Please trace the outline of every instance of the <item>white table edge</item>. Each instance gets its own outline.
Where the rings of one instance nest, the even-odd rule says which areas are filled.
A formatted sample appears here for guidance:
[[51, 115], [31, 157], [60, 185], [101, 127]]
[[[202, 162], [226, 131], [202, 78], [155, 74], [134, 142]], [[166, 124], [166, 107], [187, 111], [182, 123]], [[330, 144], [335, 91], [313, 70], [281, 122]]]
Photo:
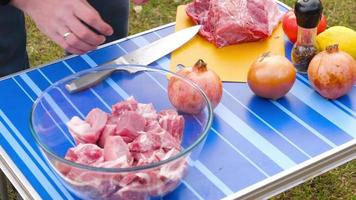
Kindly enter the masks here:
[[11, 183], [16, 189], [23, 199], [28, 200], [38, 200], [42, 199], [36, 191], [31, 185], [23, 174], [14, 163], [12, 160], [4, 150], [1, 145], [0, 148], [0, 168]]

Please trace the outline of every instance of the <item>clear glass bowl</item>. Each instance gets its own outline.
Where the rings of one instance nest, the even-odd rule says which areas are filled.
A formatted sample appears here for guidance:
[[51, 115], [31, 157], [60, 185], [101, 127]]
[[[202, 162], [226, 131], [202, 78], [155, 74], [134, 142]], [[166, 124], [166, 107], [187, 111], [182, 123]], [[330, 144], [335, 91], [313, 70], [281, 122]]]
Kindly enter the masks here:
[[[73, 193], [82, 199], [144, 199], [148, 197], [163, 196], [175, 189], [187, 173], [188, 165], [190, 161], [195, 159], [200, 152], [212, 122], [212, 107], [205, 93], [195, 84], [181, 76], [165, 70], [134, 65], [119, 65], [123, 68], [135, 67], [141, 69], [136, 73], [130, 73], [126, 71], [117, 71], [104, 81], [88, 90], [72, 94], [66, 90], [65, 85], [80, 76], [113, 67], [101, 67], [89, 69], [72, 75], [53, 84], [40, 95], [33, 105], [30, 122], [33, 137], [51, 166], [65, 186]], [[68, 129], [66, 123], [74, 116], [78, 116], [83, 119], [92, 108], [99, 108], [107, 113], [111, 113], [111, 106], [116, 103], [132, 95], [139, 103], [152, 103], [157, 111], [165, 109], [174, 108], [169, 99], [166, 91], [169, 77], [174, 77], [185, 82], [188, 88], [198, 92], [204, 102], [204, 108], [197, 114], [178, 113], [185, 118], [185, 123], [180, 153], [161, 161], [142, 166], [127, 168], [103, 168], [80, 164], [64, 159], [68, 149], [76, 145]], [[138, 183], [134, 182], [127, 185], [122, 185], [122, 179], [130, 181], [132, 176], [151, 177], [143, 182]], [[66, 174], [70, 170], [74, 170], [80, 177], [70, 177]]]

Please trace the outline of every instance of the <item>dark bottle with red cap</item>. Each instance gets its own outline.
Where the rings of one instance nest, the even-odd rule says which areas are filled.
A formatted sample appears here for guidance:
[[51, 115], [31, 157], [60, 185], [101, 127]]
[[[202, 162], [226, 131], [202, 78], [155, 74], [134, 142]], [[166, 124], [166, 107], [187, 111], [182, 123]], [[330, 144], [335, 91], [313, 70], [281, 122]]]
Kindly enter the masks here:
[[298, 72], [305, 73], [307, 72], [308, 66], [311, 60], [318, 52], [316, 45], [317, 27], [320, 21], [322, 14], [323, 9], [322, 4], [319, 0], [297, 0], [294, 10], [297, 19], [298, 29], [298, 35], [297, 40], [293, 47], [292, 52], [292, 61]]

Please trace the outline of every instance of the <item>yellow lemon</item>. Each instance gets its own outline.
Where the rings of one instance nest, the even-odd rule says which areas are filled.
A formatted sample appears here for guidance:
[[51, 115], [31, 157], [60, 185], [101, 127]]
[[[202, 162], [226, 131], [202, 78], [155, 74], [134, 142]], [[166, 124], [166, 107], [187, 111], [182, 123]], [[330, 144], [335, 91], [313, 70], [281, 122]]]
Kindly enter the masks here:
[[316, 39], [319, 51], [324, 51], [327, 46], [335, 44], [339, 44], [339, 49], [340, 49], [346, 52], [351, 55], [355, 60], [356, 58], [356, 31], [353, 30], [349, 28], [342, 26], [333, 26], [318, 35]]

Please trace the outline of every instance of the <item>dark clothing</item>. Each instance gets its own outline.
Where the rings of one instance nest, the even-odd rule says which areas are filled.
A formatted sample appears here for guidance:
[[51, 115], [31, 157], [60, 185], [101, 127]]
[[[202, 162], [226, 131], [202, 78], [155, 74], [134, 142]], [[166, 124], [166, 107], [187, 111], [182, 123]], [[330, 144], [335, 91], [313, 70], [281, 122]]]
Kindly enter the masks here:
[[[28, 58], [26, 50], [26, 36], [25, 21], [23, 12], [9, 5], [5, 6], [0, 6], [0, 77], [23, 70], [29, 67]], [[106, 42], [110, 42], [127, 36], [128, 32], [129, 0], [87, 0], [100, 14], [104, 21], [111, 25], [114, 30], [113, 36], [108, 36]]]
[[9, 5], [5, 6], [0, 6], [0, 77], [12, 73], [28, 68], [28, 59], [26, 49], [26, 38], [25, 23], [24, 14], [19, 10]]
[[114, 30], [114, 34], [108, 37], [107, 38], [106, 43], [109, 42], [122, 38], [127, 36], [128, 32], [128, 27], [129, 5], [129, 1], [127, 0], [88, 0], [89, 3], [99, 12], [101, 16], [104, 21], [111, 25]]

